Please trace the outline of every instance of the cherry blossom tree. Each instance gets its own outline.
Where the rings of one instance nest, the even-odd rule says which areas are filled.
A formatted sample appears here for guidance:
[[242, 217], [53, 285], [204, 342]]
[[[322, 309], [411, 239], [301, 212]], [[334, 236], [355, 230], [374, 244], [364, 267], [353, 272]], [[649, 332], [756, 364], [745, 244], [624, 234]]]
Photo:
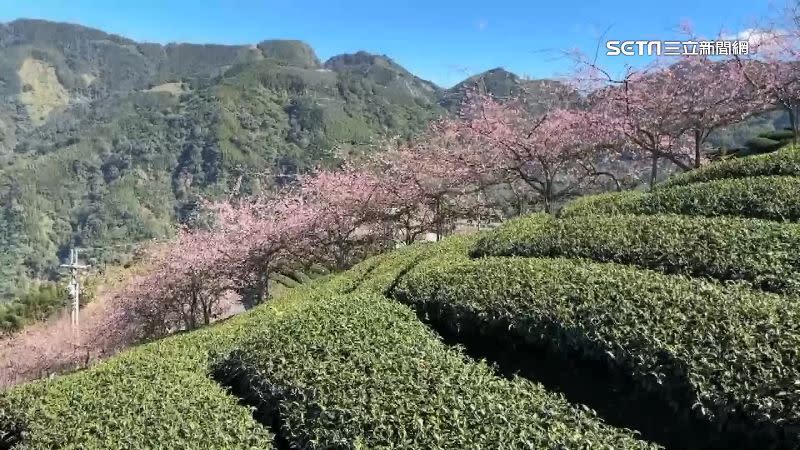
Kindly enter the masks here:
[[693, 152], [692, 145], [685, 132], [681, 117], [683, 107], [675, 101], [678, 85], [676, 74], [663, 68], [651, 68], [629, 73], [619, 83], [610, 85], [593, 92], [589, 97], [593, 110], [602, 114], [606, 119], [603, 125], [609, 134], [616, 135], [616, 141], [623, 146], [630, 146], [649, 158], [651, 162], [650, 184], [655, 184], [658, 175], [659, 160], [663, 158], [670, 160], [680, 168], [686, 170], [691, 168], [690, 158]]
[[732, 60], [715, 62], [705, 57], [689, 56], [666, 68], [670, 75], [668, 79], [674, 81], [673, 103], [678, 104], [676, 132], [688, 133], [694, 147], [693, 167], [700, 167], [702, 160], [701, 150], [708, 137], [715, 130], [739, 122], [752, 115], [762, 111], [764, 106], [744, 77], [738, 65]]
[[220, 300], [223, 296], [224, 292], [232, 287], [220, 263], [224, 256], [219, 236], [209, 231], [191, 231], [181, 228], [175, 241], [162, 256], [151, 271], [133, 281], [118, 297], [123, 322], [135, 325], [140, 338], [162, 336], [177, 329], [192, 329], [211, 323], [219, 311]]
[[369, 170], [359, 169], [347, 165], [338, 171], [322, 170], [301, 179], [299, 191], [305, 202], [312, 208], [314, 220], [313, 238], [315, 250], [312, 259], [332, 265], [338, 269], [344, 269], [354, 262], [355, 258], [364, 255], [376, 246], [380, 247], [388, 241], [386, 228], [382, 226], [389, 207], [386, 194], [386, 183], [376, 174]]
[[269, 198], [258, 196], [239, 200], [213, 203], [208, 208], [215, 213], [216, 221], [209, 241], [218, 246], [216, 253], [219, 257], [215, 262], [236, 290], [252, 290], [247, 296], [250, 303], [258, 304], [269, 298], [269, 276], [278, 271], [292, 268], [299, 261], [306, 259], [313, 246], [317, 214], [302, 197], [294, 194], [284, 194]]
[[461, 131], [481, 149], [484, 166], [490, 167], [496, 181], [511, 182], [518, 180], [525, 183], [534, 197], [542, 201], [545, 211], [550, 212], [556, 202], [577, 194], [589, 182], [600, 176], [601, 171], [595, 170], [596, 148], [611, 137], [604, 132], [609, 129], [604, 112], [563, 109], [550, 110], [538, 115], [532, 115], [521, 102], [512, 100], [501, 103], [489, 96], [476, 94], [466, 103], [462, 113]]
[[378, 154], [371, 164], [381, 172], [381, 178], [384, 182], [384, 195], [390, 206], [390, 219], [402, 230], [402, 241], [409, 243], [422, 233], [432, 231], [439, 238], [446, 234], [448, 228], [454, 221], [489, 214], [482, 196], [485, 178], [488, 173], [486, 162], [469, 140], [462, 139], [458, 132], [457, 124], [452, 121], [440, 121], [433, 124], [426, 134], [409, 143], [402, 144]]
[[742, 76], [753, 89], [764, 104], [780, 108], [787, 112], [794, 135], [793, 143], [797, 144], [800, 139], [800, 49], [797, 44], [800, 39], [800, 31], [788, 33], [763, 33], [750, 58], [736, 57], [737, 64]]

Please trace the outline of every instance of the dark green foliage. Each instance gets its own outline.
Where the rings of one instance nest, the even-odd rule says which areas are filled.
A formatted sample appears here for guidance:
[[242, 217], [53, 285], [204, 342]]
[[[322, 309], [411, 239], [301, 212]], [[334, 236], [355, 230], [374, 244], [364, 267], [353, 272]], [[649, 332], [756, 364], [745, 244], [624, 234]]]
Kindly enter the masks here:
[[723, 280], [745, 280], [765, 290], [800, 294], [800, 225], [750, 219], [690, 217], [671, 215], [635, 216], [628, 215], [584, 217], [580, 216], [558, 219], [542, 215], [535, 215], [507, 222], [478, 241], [472, 254], [476, 256], [522, 256], [588, 258], [598, 261], [630, 264], [665, 272], [707, 277]]
[[609, 448], [654, 448], [625, 432], [605, 425], [592, 414], [569, 405], [561, 396], [546, 392], [542, 386], [519, 379], [511, 381], [494, 375], [488, 365], [468, 360], [458, 351], [445, 347], [406, 307], [375, 295], [335, 296], [324, 286], [316, 291], [298, 290], [246, 314], [214, 326], [144, 345], [81, 372], [47, 381], [34, 382], [7, 391], [0, 421], [4, 431], [23, 423], [27, 431], [18, 449], [63, 448], [101, 449], [112, 448], [203, 448], [272, 449], [269, 432], [253, 420], [249, 411], [211, 379], [209, 371], [216, 367], [216, 378], [226, 384], [246, 373], [247, 388], [262, 393], [259, 418], [279, 401], [280, 432], [287, 441], [309, 443], [308, 448]]
[[272, 273], [269, 278], [274, 282], [289, 288], [293, 288], [299, 286], [301, 283], [290, 277], [281, 273]]
[[0, 450], [8, 450], [13, 448], [24, 440], [27, 432], [26, 421], [15, 412], [11, 404], [0, 393]]
[[779, 141], [764, 137], [759, 136], [748, 140], [745, 144], [748, 149], [750, 154], [756, 154], [773, 152], [782, 146], [782, 143]]
[[445, 347], [416, 317], [409, 309], [377, 295], [338, 296], [318, 296], [311, 307], [287, 314], [243, 344], [218, 367], [218, 376], [228, 383], [242, 385], [269, 421], [278, 419], [284, 437], [293, 448], [324, 449], [330, 448], [437, 449], [475, 448], [509, 449], [570, 448], [651, 448], [627, 433], [604, 425], [591, 414], [570, 406], [559, 396], [546, 392], [542, 386], [520, 379], [510, 381], [494, 375], [488, 366], [468, 360], [457, 351]]
[[65, 287], [52, 283], [45, 283], [33, 287], [12, 302], [0, 303], [0, 335], [4, 333], [11, 333], [20, 329], [27, 323], [44, 320], [50, 317], [57, 311], [65, 307], [68, 297]]
[[782, 141], [783, 143], [787, 143], [794, 138], [794, 134], [793, 130], [789, 129], [784, 129], [782, 130], [776, 130], [760, 134], [761, 137], [769, 139], [776, 141]]
[[[369, 58], [336, 67], [335, 71], [321, 69], [312, 49], [299, 41], [264, 41], [256, 47], [242, 46], [176, 44], [141, 44], [96, 30], [67, 24], [21, 20], [0, 28], [0, 93], [15, 96], [22, 91], [17, 72], [25, 58], [34, 57], [53, 67], [60, 82], [73, 101], [65, 111], [54, 111], [41, 126], [33, 126], [21, 104], [6, 111], [0, 104], [0, 128], [9, 139], [0, 143], [0, 253], [0, 301], [9, 300], [34, 279], [55, 279], [59, 260], [72, 245], [88, 249], [84, 254], [92, 264], [126, 263], [137, 242], [168, 238], [176, 224], [199, 225], [202, 215], [200, 198], [222, 196], [240, 180], [241, 196], [273, 189], [318, 165], [336, 166], [342, 154], [368, 151], [375, 140], [388, 135], [413, 136], [443, 111], [436, 103], [439, 89], [384, 58]], [[146, 91], [165, 82], [177, 83], [181, 90], [173, 93]]]
[[329, 274], [329, 270], [321, 264], [315, 263], [307, 268], [307, 272], [312, 278], [327, 275]]
[[704, 216], [737, 216], [782, 221], [800, 221], [800, 177], [786, 176], [760, 176], [737, 179], [724, 179], [660, 189], [647, 193], [630, 191], [626, 192], [583, 197], [567, 205], [561, 213], [565, 216], [570, 216], [590, 214], [652, 214], [669, 213]]
[[[241, 322], [228, 321], [224, 328], [206, 329], [146, 345], [80, 372], [53, 380], [30, 383], [6, 392], [7, 411], [23, 420], [27, 429], [23, 441], [14, 450], [29, 450], [50, 448], [79, 449], [142, 449], [165, 448], [177, 449], [222, 448], [255, 450], [273, 448], [271, 434], [253, 419], [248, 408], [242, 406], [207, 376], [209, 351], [225, 348], [235, 337], [246, 331]], [[10, 430], [2, 429], [0, 435]]]
[[286, 275], [298, 283], [303, 284], [307, 283], [311, 281], [311, 277], [300, 270], [293, 270], [285, 274]]
[[723, 153], [734, 154], [747, 153], [748, 149], [744, 146], [746, 142], [756, 136], [769, 134], [775, 132], [780, 132], [790, 125], [788, 114], [785, 110], [779, 108], [753, 115], [740, 122], [712, 131], [706, 142], [714, 148], [723, 149]]
[[800, 393], [796, 383], [800, 376], [800, 304], [796, 298], [758, 292], [736, 285], [722, 285], [675, 275], [666, 275], [615, 264], [601, 264], [578, 260], [521, 258], [486, 258], [470, 261], [445, 257], [428, 261], [405, 275], [392, 293], [398, 299], [463, 329], [476, 331], [487, 326], [505, 333], [514, 333], [533, 345], [542, 345], [566, 357], [600, 361], [632, 377], [643, 391], [654, 393], [672, 402], [677, 414], [690, 414], [730, 431], [745, 430], [751, 442], [741, 444], [746, 448], [756, 442], [765, 448], [800, 448]]
[[320, 63], [313, 49], [307, 44], [303, 42], [294, 40], [269, 40], [258, 43], [257, 47], [266, 58], [271, 58], [289, 65], [311, 69], [315, 69], [320, 67]]
[[401, 275], [424, 261], [440, 255], [447, 254], [455, 258], [459, 257], [466, 258], [476, 239], [480, 237], [479, 233], [474, 234], [450, 236], [437, 243], [419, 242], [388, 253], [381, 254], [361, 262], [342, 275], [333, 279], [328, 285], [337, 292], [351, 292], [355, 291], [380, 294], [385, 293], [393, 287]]
[[665, 181], [656, 185], [656, 189], [727, 178], [737, 178], [774, 175], [785, 175], [800, 176], [800, 148], [786, 147], [776, 152], [764, 155], [751, 156], [746, 158], [735, 158], [714, 163], [704, 167], [674, 175]]

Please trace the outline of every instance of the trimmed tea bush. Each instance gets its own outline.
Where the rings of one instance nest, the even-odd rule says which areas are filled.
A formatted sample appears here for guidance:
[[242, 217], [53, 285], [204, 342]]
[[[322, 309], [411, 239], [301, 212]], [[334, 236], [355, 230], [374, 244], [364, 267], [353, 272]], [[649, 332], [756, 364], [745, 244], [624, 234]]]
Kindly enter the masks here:
[[792, 147], [786, 147], [776, 152], [742, 158], [734, 158], [714, 163], [705, 167], [674, 175], [662, 183], [656, 185], [657, 189], [721, 179], [777, 175], [800, 176], [800, 148]]
[[294, 288], [300, 286], [301, 283], [297, 281], [297, 280], [286, 275], [281, 273], [272, 273], [269, 277], [272, 282], [278, 283], [283, 286], [289, 288]]
[[762, 289], [778, 292], [800, 292], [800, 224], [774, 222], [751, 219], [694, 217], [671, 215], [638, 216], [632, 215], [555, 218], [543, 215], [534, 215], [507, 222], [478, 241], [473, 252], [473, 256], [556, 256], [588, 258], [598, 261], [631, 264], [664, 272], [710, 277], [722, 280], [745, 280]]
[[649, 193], [629, 192], [588, 196], [577, 200], [567, 205], [562, 213], [563, 216], [570, 216], [592, 214], [606, 215], [621, 214], [647, 214], [670, 213], [703, 216], [738, 216], [783, 221], [800, 221], [800, 177], [783, 176], [765, 176], [739, 179], [725, 179], [655, 190]]
[[743, 432], [750, 442], [764, 448], [800, 448], [800, 301], [732, 285], [726, 286], [682, 276], [671, 276], [615, 264], [601, 264], [578, 260], [521, 258], [490, 258], [448, 261], [446, 257], [424, 263], [403, 276], [393, 292], [394, 297], [453, 327], [478, 333], [482, 329], [504, 334], [514, 333], [532, 344], [543, 346], [566, 357], [602, 361], [632, 377], [643, 391], [656, 393], [674, 404], [678, 414], [692, 414], [725, 430]]
[[561, 396], [547, 392], [541, 386], [522, 379], [508, 380], [494, 375], [489, 367], [469, 360], [458, 351], [445, 346], [405, 307], [378, 295], [352, 294], [348, 296], [318, 297], [311, 307], [284, 315], [279, 321], [265, 328], [217, 367], [217, 373], [228, 384], [242, 386], [258, 403], [259, 412], [266, 415], [266, 421], [278, 420], [291, 448], [324, 449], [333, 448], [430, 449], [637, 449], [654, 447], [632, 437], [631, 433], [605, 425], [592, 414], [569, 405]]
[[349, 293], [357, 290], [361, 292], [383, 293], [390, 288], [401, 274], [427, 259], [446, 254], [467, 258], [470, 250], [482, 234], [478, 233], [464, 235], [452, 235], [436, 243], [424, 242], [419, 242], [399, 249], [389, 253], [385, 253], [361, 262], [348, 271], [334, 279], [329, 285], [338, 293]]
[[[145, 449], [162, 448], [181, 449], [216, 448], [245, 449], [272, 449], [272, 436], [264, 427], [253, 420], [251, 412], [206, 375], [208, 364], [208, 349], [223, 343], [208, 330], [201, 330], [195, 333], [182, 335], [140, 347], [84, 371], [51, 380], [40, 381], [18, 387], [6, 393], [6, 401], [15, 414], [21, 417], [26, 428], [23, 440], [14, 449]], [[213, 329], [218, 333], [231, 332], [232, 327]]]

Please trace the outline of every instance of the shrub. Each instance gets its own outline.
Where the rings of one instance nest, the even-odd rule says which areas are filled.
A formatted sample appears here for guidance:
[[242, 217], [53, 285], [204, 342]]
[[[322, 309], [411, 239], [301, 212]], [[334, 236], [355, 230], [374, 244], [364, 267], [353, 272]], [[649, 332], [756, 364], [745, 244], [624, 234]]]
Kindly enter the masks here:
[[300, 284], [305, 284], [311, 281], [311, 277], [310, 277], [303, 272], [299, 270], [292, 270], [284, 275], [287, 276], [295, 281]]
[[800, 292], [800, 225], [751, 219], [691, 217], [672, 215], [639, 216], [631, 215], [557, 218], [541, 215], [534, 215], [507, 222], [478, 241], [473, 252], [473, 256], [561, 256], [575, 258], [588, 258], [598, 261], [631, 264], [664, 272], [710, 277], [722, 280], [745, 280], [763, 289], [779, 292]]
[[794, 134], [793, 130], [789, 129], [776, 129], [776, 130], [765, 132], [760, 134], [760, 136], [765, 138], [770, 139], [777, 141], [789, 141], [794, 138]]
[[800, 391], [796, 383], [800, 376], [800, 304], [797, 299], [749, 290], [737, 285], [724, 286], [681, 276], [670, 276], [620, 265], [560, 259], [494, 258], [449, 261], [444, 258], [427, 262], [402, 277], [393, 294], [396, 298], [433, 317], [438, 317], [452, 327], [475, 331], [489, 327], [502, 335], [514, 333], [532, 344], [540, 345], [571, 358], [600, 361], [633, 378], [640, 390], [657, 394], [673, 404], [677, 414], [690, 414], [727, 430], [742, 430], [762, 448], [800, 448]]
[[800, 177], [784, 176], [760, 176], [740, 179], [723, 179], [656, 190], [650, 193], [630, 192], [597, 195], [581, 198], [570, 204], [563, 211], [562, 216], [571, 216], [589, 214], [609, 215], [614, 214], [647, 214], [670, 213], [704, 216], [739, 216], [782, 221], [800, 221]]
[[0, 434], [24, 426], [21, 449], [58, 448], [104, 449], [111, 448], [195, 448], [272, 449], [272, 435], [252, 418], [251, 412], [210, 377], [211, 370], [225, 367], [247, 373], [254, 389], [272, 385], [276, 390], [265, 392], [264, 401], [272, 401], [271, 395], [286, 395], [280, 409], [285, 426], [279, 430], [289, 442], [306, 442], [309, 448], [581, 448], [652, 448], [629, 433], [605, 425], [591, 413], [570, 406], [561, 396], [545, 392], [541, 386], [522, 380], [510, 381], [494, 375], [487, 365], [467, 360], [462, 354], [445, 346], [404, 306], [377, 296], [332, 297], [326, 288], [313, 293], [304, 287], [224, 323], [143, 345], [86, 370], [55, 379], [31, 383], [7, 391], [0, 404]]
[[278, 421], [291, 448], [324, 449], [332, 448], [431, 449], [482, 448], [502, 449], [545, 448], [653, 448], [648, 444], [634, 439], [631, 433], [607, 426], [591, 414], [569, 405], [561, 396], [547, 392], [542, 386], [522, 379], [509, 380], [496, 376], [486, 364], [470, 361], [459, 352], [447, 347], [405, 307], [378, 295], [355, 294], [346, 296], [330, 296], [315, 298], [314, 307], [291, 312], [269, 327], [264, 327], [217, 367], [216, 373], [227, 384], [242, 386], [251, 398], [257, 399], [257, 406], [268, 422]]
[[320, 264], [316, 263], [309, 266], [308, 270], [309, 276], [314, 277], [324, 276], [329, 274], [329, 270], [324, 266]]
[[272, 435], [253, 419], [250, 411], [207, 376], [209, 349], [224, 346], [226, 336], [220, 333], [233, 333], [234, 327], [230, 325], [225, 328], [207, 329], [177, 336], [142, 346], [80, 372], [50, 380], [43, 380], [11, 389], [6, 395], [11, 414], [25, 419], [26, 432], [18, 449], [64, 448], [79, 449], [142, 449], [161, 448], [188, 449], [207, 448], [272, 449]]
[[294, 279], [288, 276], [281, 273], [273, 273], [268, 277], [273, 281], [282, 285], [288, 288], [293, 288], [301, 285], [300, 283]]
[[455, 235], [450, 236], [436, 243], [420, 242], [390, 253], [380, 259], [360, 280], [356, 288], [363, 292], [384, 293], [391, 288], [401, 275], [420, 263], [434, 257], [447, 254], [457, 258], [467, 258], [469, 251], [479, 237], [478, 232], [473, 234]]
[[4, 304], [0, 302], [0, 334], [17, 332], [28, 323], [45, 320], [49, 318], [60, 309], [65, 307], [68, 296], [64, 287], [54, 283], [43, 283], [33, 287], [13, 301]]
[[782, 142], [765, 137], [761, 136], [758, 136], [753, 138], [746, 141], [745, 145], [751, 153], [759, 154], [764, 153], [773, 152], [777, 150], [783, 145]]
[[694, 183], [721, 179], [776, 175], [800, 176], [800, 147], [787, 147], [779, 151], [763, 155], [759, 155], [742, 158], [735, 158], [711, 164], [705, 167], [674, 175], [662, 183], [656, 185], [657, 189], [665, 188]]

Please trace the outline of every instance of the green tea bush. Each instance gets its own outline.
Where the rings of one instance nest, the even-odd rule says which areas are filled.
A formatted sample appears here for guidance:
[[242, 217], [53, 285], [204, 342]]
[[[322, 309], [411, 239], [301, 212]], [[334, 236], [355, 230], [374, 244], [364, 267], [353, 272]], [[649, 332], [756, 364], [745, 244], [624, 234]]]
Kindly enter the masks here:
[[31, 288], [16, 299], [10, 302], [0, 303], [0, 334], [9, 334], [20, 330], [26, 324], [47, 319], [66, 305], [67, 293], [63, 286], [53, 283], [41, 283]]
[[305, 448], [509, 448], [645, 449], [655, 447], [634, 438], [632, 433], [607, 426], [592, 413], [570, 406], [561, 396], [547, 392], [539, 385], [520, 379], [511, 381], [493, 374], [488, 365], [473, 362], [440, 342], [408, 308], [378, 295], [335, 296], [324, 286], [313, 291], [302, 287], [253, 311], [217, 325], [146, 344], [80, 372], [13, 388], [0, 396], [0, 436], [23, 436], [14, 448], [26, 450], [50, 448], [79, 449], [223, 448], [228, 449], [273, 449], [273, 435], [213, 377], [226, 367], [230, 377], [245, 374], [267, 403], [280, 397], [281, 439], [305, 444]]
[[649, 444], [634, 439], [632, 433], [604, 425], [594, 414], [569, 405], [561, 396], [548, 392], [540, 385], [521, 379], [508, 380], [494, 374], [486, 364], [471, 361], [458, 351], [447, 347], [406, 307], [375, 294], [317, 297], [312, 307], [287, 314], [269, 327], [264, 327], [217, 367], [217, 374], [225, 383], [244, 387], [268, 422], [278, 421], [290, 447], [309, 449], [356, 449], [360, 448], [403, 449], [539, 449], [547, 448], [598, 449], [654, 448]]
[[304, 284], [308, 283], [312, 281], [311, 277], [300, 270], [293, 270], [284, 274], [294, 280], [300, 284]]
[[502, 334], [514, 333], [530, 343], [573, 358], [603, 362], [634, 379], [641, 391], [655, 393], [673, 404], [677, 414], [688, 414], [716, 425], [722, 430], [742, 431], [762, 448], [800, 448], [800, 300], [755, 291], [733, 284], [724, 286], [710, 282], [612, 264], [601, 264], [578, 260], [521, 258], [485, 258], [473, 260], [443, 258], [426, 262], [403, 276], [393, 292], [394, 297], [453, 327], [478, 332], [482, 329]]
[[435, 243], [427, 242], [418, 242], [393, 251], [380, 254], [367, 259], [357, 264], [347, 271], [332, 278], [326, 285], [332, 292], [341, 293], [348, 293], [356, 291], [378, 293], [383, 293], [391, 287], [401, 274], [423, 261], [444, 254], [451, 254], [466, 258], [470, 250], [480, 235], [478, 232], [473, 234], [453, 235]]
[[714, 163], [701, 168], [677, 174], [672, 176], [662, 183], [657, 184], [655, 188], [659, 189], [699, 182], [703, 182], [720, 179], [775, 175], [800, 176], [800, 147], [786, 147], [776, 152], [742, 158], [734, 158]]
[[368, 273], [364, 275], [357, 287], [361, 291], [379, 293], [383, 293], [390, 289], [401, 275], [418, 264], [431, 258], [446, 254], [458, 258], [467, 258], [470, 250], [480, 235], [478, 232], [473, 234], [453, 235], [435, 243], [425, 242], [420, 242], [390, 253], [383, 257]]
[[628, 192], [590, 196], [579, 199], [566, 206], [561, 216], [569, 216], [591, 214], [607, 215], [616, 214], [648, 214], [669, 213], [704, 216], [738, 216], [783, 221], [800, 221], [800, 177], [786, 176], [760, 176], [740, 179], [724, 179], [659, 189], [649, 193]]
[[[99, 450], [114, 449], [150, 449], [159, 448], [182, 449], [215, 448], [236, 449], [272, 449], [272, 436], [268, 430], [254, 420], [249, 409], [238, 404], [238, 400], [207, 376], [210, 350], [224, 348], [249, 328], [239, 316], [218, 326], [176, 336], [139, 347], [83, 371], [57, 378], [38, 381], [13, 388], [3, 394], [5, 410], [25, 427], [22, 442], [15, 445], [14, 450], [29, 450], [50, 448]], [[4, 422], [0, 417], [0, 427], [13, 426]], [[0, 436], [10, 431], [3, 427]]]
[[274, 282], [289, 288], [293, 288], [299, 286], [301, 283], [290, 277], [281, 273], [272, 273], [269, 278]]
[[723, 280], [745, 280], [764, 290], [787, 293], [800, 291], [800, 224], [747, 219], [718, 217], [714, 218], [671, 215], [638, 216], [632, 215], [555, 218], [544, 215], [534, 215], [507, 222], [488, 233], [476, 243], [472, 256], [523, 256], [589, 258], [597, 261], [630, 264], [665, 272], [707, 277]]

